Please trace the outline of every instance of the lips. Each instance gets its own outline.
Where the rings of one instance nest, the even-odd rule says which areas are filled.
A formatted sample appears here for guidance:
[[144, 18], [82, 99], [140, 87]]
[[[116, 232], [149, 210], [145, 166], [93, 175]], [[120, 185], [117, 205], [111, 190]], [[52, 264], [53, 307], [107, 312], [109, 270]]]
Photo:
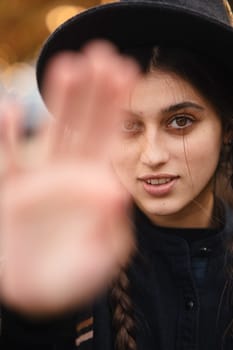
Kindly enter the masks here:
[[179, 176], [168, 174], [161, 174], [157, 175], [148, 175], [140, 177], [139, 180], [143, 183], [143, 187], [146, 192], [150, 195], [155, 196], [163, 196], [169, 194], [175, 185], [177, 181], [179, 178]]
[[138, 178], [139, 180], [144, 181], [148, 183], [155, 184], [162, 184], [170, 181], [179, 177], [179, 176], [171, 174], [156, 174], [158, 175], [152, 174], [148, 174], [143, 176], [142, 176]]

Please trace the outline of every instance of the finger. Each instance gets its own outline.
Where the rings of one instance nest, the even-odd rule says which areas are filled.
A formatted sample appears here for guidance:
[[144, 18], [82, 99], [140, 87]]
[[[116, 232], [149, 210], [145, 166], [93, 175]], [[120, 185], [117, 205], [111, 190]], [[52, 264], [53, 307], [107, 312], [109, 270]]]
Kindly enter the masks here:
[[19, 152], [21, 133], [22, 128], [21, 128], [23, 117], [23, 108], [21, 104], [17, 101], [8, 99], [3, 99], [0, 104], [0, 140], [3, 152], [3, 169], [4, 175], [12, 175], [20, 170], [19, 157]]
[[95, 155], [99, 152], [107, 149], [107, 140], [111, 139], [115, 120], [120, 111], [121, 99], [126, 98], [138, 75], [138, 69], [135, 63], [130, 60], [120, 57], [112, 46], [105, 43], [93, 43], [84, 48], [82, 54], [75, 55], [71, 54], [66, 54], [57, 58], [50, 70], [47, 76], [47, 84], [46, 88], [47, 100], [57, 119], [54, 135], [54, 149], [61, 154], [63, 152], [72, 149], [76, 154], [81, 153], [84, 155], [90, 154]]
[[110, 148], [110, 144], [115, 130], [116, 121], [119, 117], [122, 106], [128, 98], [130, 91], [136, 82], [139, 76], [139, 70], [136, 64], [131, 60], [123, 57], [116, 53], [112, 46], [103, 42], [89, 44], [84, 50], [87, 64], [89, 65], [92, 77], [91, 84], [86, 84], [84, 88], [86, 88], [85, 97], [85, 103], [80, 104], [82, 119], [81, 130], [78, 141], [79, 141], [78, 148], [83, 150], [84, 155], [101, 156]]
[[29, 137], [25, 137], [22, 141], [22, 145], [20, 148], [20, 164], [22, 168], [26, 171], [38, 170], [48, 165], [48, 163], [50, 160], [51, 138], [51, 131], [53, 122], [49, 116], [44, 116], [41, 121], [39, 126], [37, 126], [36, 130], [33, 130], [33, 134]]
[[44, 81], [43, 93], [48, 107], [54, 116], [55, 120], [53, 127], [50, 131], [52, 151], [53, 154], [61, 154], [64, 149], [64, 143], [71, 143], [70, 131], [74, 128], [74, 121], [77, 125], [78, 116], [81, 114], [79, 109], [80, 101], [85, 100], [85, 98], [83, 86], [92, 78], [88, 75], [89, 71], [86, 69], [86, 65], [84, 61], [83, 55], [70, 53], [66, 52], [55, 57], [51, 62], [47, 70], [45, 82]]

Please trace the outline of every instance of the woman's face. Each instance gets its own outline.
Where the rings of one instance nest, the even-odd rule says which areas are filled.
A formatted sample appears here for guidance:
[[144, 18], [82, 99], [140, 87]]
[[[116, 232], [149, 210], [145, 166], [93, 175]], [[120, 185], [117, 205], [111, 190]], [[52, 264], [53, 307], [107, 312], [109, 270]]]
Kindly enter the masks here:
[[213, 178], [218, 164], [222, 142], [222, 129], [220, 120], [216, 112], [209, 102], [189, 83], [180, 77], [172, 73], [156, 70], [146, 76], [144, 80], [137, 86], [132, 94], [127, 118], [121, 124], [120, 144], [117, 148], [117, 154], [115, 160], [114, 167], [121, 181], [132, 195], [137, 205], [155, 222], [160, 225], [171, 226], [208, 226], [213, 205]]

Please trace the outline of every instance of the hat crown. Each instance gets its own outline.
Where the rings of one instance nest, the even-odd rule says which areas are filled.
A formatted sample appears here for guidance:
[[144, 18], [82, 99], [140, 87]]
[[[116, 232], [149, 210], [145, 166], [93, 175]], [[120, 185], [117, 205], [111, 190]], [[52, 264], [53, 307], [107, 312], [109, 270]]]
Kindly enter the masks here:
[[227, 25], [232, 24], [233, 19], [233, 15], [228, 0], [120, 0], [121, 2], [136, 3], [141, 3], [143, 2], [146, 6], [147, 2], [149, 4], [147, 5], [156, 4], [164, 6], [167, 6], [185, 11], [193, 11], [199, 14], [207, 16], [215, 19]]

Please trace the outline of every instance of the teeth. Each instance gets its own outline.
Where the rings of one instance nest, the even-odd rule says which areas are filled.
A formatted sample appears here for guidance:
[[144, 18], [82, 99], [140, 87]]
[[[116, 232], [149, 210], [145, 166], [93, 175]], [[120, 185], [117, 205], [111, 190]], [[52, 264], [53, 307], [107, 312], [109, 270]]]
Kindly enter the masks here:
[[159, 179], [152, 179], [146, 180], [147, 183], [153, 185], [159, 185], [167, 183], [171, 181], [173, 179], [169, 178], [163, 178]]

